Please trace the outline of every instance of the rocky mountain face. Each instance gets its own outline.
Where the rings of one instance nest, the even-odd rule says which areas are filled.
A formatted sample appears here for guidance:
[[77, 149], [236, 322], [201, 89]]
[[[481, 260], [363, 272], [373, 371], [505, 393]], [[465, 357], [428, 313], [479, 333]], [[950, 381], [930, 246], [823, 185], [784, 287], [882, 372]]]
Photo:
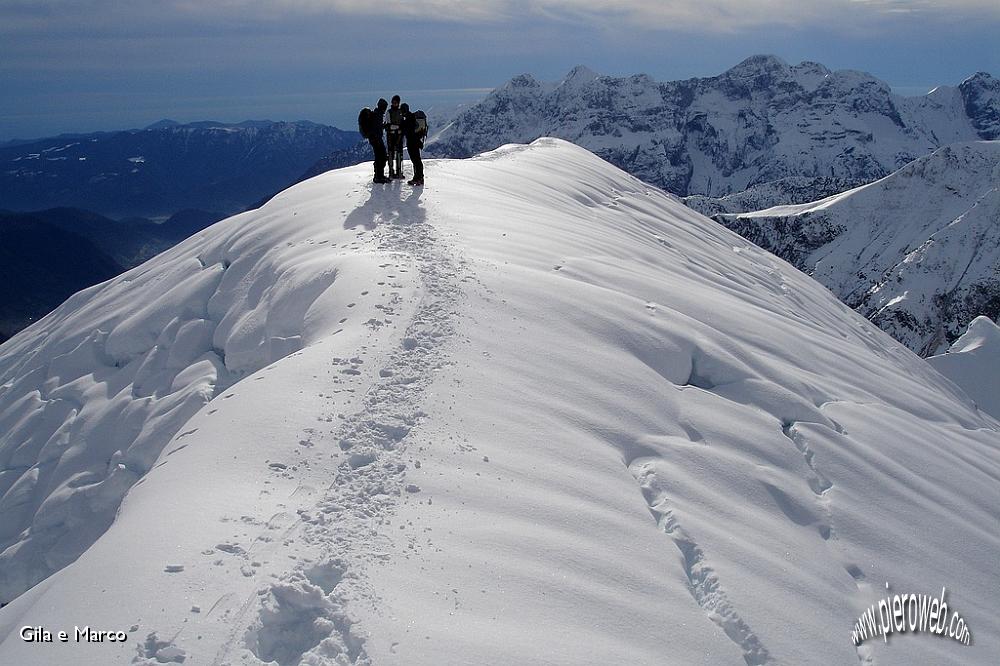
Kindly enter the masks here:
[[755, 211], [781, 204], [796, 204], [807, 203], [849, 190], [859, 185], [852, 179], [818, 176], [793, 176], [750, 186], [743, 191], [719, 197], [693, 195], [681, 198], [685, 204], [707, 216]]
[[941, 87], [921, 97], [904, 97], [893, 93], [887, 84], [862, 71], [832, 71], [813, 61], [792, 66], [773, 56], [754, 56], [718, 76], [660, 83], [643, 74], [622, 78], [601, 76], [582, 67], [575, 68], [559, 83], [543, 83], [526, 74], [516, 77], [455, 118], [428, 142], [428, 154], [463, 158], [510, 142], [526, 143], [540, 136], [558, 136], [587, 148], [638, 177], [680, 196], [697, 195], [714, 199], [748, 191], [745, 201], [730, 201], [721, 205], [696, 199], [690, 204], [709, 213], [751, 210], [779, 203], [811, 201], [886, 176], [916, 158], [952, 142], [995, 138], [1000, 128], [1000, 83], [987, 73], [976, 74], [957, 87]]
[[357, 143], [359, 134], [315, 123], [254, 121], [234, 125], [211, 122], [185, 124], [161, 122], [145, 129], [87, 135], [72, 135], [0, 146], [0, 208], [21, 211], [67, 206], [83, 208], [114, 217], [166, 217], [184, 209], [210, 210], [228, 214], [242, 211], [269, 193], [277, 191], [293, 181], [320, 158]]
[[916, 352], [924, 356], [944, 352], [979, 314], [997, 320], [1000, 308], [1000, 140], [954, 144], [915, 161], [885, 179], [809, 204], [775, 207], [751, 213], [717, 215], [715, 219], [760, 246], [780, 256], [826, 285], [841, 299]]
[[981, 137], [985, 139], [995, 139], [1000, 138], [1000, 88], [1000, 82], [986, 73], [980, 72], [967, 79], [959, 87], [964, 104], [965, 112]]

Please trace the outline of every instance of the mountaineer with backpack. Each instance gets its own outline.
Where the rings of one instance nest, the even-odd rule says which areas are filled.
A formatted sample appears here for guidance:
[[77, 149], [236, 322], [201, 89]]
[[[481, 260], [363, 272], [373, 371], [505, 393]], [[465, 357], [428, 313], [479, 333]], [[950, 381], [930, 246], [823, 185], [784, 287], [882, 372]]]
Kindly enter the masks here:
[[413, 186], [424, 186], [423, 166], [420, 151], [423, 146], [423, 142], [428, 130], [426, 115], [422, 110], [410, 113], [408, 104], [402, 104], [401, 108], [402, 114], [402, 129], [406, 142], [407, 150], [414, 169], [413, 179], [406, 184]]
[[388, 110], [387, 121], [385, 125], [387, 141], [388, 155], [389, 179], [403, 179], [402, 166], [403, 138], [402, 125], [402, 110], [400, 106], [400, 95], [394, 95], [391, 100], [391, 104]]
[[375, 109], [364, 108], [360, 111], [358, 120], [359, 126], [359, 131], [365, 139], [367, 139], [372, 148], [374, 156], [374, 183], [388, 183], [389, 179], [385, 175], [385, 167], [387, 160], [386, 147], [383, 140], [383, 118], [389, 103], [383, 98], [379, 98]]

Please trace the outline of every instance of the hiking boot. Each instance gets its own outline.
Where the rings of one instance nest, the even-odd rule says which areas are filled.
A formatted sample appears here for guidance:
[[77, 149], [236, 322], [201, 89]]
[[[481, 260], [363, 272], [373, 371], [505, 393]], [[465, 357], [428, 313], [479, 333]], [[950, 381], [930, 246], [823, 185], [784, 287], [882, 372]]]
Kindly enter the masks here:
[[424, 185], [424, 181], [421, 177], [421, 179], [416, 179], [416, 178], [407, 182], [408, 185], [413, 186], [422, 186]]
[[390, 181], [390, 180], [384, 176], [375, 176], [374, 180], [373, 178], [373, 183], [379, 184], [383, 184], [391, 182]]

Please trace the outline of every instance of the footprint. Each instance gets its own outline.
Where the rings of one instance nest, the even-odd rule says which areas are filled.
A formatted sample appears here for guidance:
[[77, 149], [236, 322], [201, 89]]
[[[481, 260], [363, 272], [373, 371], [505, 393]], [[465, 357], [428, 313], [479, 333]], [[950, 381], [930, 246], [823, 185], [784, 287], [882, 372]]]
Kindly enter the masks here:
[[802, 526], [813, 525], [818, 522], [818, 518], [811, 510], [777, 487], [766, 482], [762, 482], [765, 488], [775, 501], [779, 508], [786, 516], [790, 520], [796, 524]]
[[861, 569], [857, 565], [853, 564], [849, 564], [845, 566], [845, 569], [850, 576], [856, 581], [861, 581], [865, 579], [865, 575]]
[[233, 544], [226, 543], [216, 544], [215, 549], [231, 554], [236, 555], [244, 555], [246, 551], [241, 547], [237, 545]]
[[304, 573], [309, 582], [321, 588], [325, 594], [329, 595], [337, 586], [342, 580], [346, 571], [346, 567], [340, 560], [331, 560], [326, 562], [318, 564], [304, 571]]

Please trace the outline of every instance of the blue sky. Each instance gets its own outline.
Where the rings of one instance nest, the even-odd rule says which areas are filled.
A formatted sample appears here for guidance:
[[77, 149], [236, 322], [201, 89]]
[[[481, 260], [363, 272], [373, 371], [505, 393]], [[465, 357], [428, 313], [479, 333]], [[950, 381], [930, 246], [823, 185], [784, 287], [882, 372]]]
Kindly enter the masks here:
[[216, 0], [0, 0], [0, 139], [141, 126], [168, 117], [177, 120], [307, 119], [352, 128], [358, 107], [398, 91], [417, 106], [429, 108], [470, 99], [520, 73], [529, 72], [541, 79], [557, 80], [579, 63], [602, 73], [620, 75], [644, 72], [660, 80], [715, 75], [756, 52], [775, 54], [792, 63], [811, 59], [831, 67], [867, 70], [906, 94], [916, 94], [939, 84], [956, 84], [977, 70], [1000, 76], [1000, 3], [995, 0], [701, 0], [692, 3], [667, 0], [537, 0], [405, 0]]

